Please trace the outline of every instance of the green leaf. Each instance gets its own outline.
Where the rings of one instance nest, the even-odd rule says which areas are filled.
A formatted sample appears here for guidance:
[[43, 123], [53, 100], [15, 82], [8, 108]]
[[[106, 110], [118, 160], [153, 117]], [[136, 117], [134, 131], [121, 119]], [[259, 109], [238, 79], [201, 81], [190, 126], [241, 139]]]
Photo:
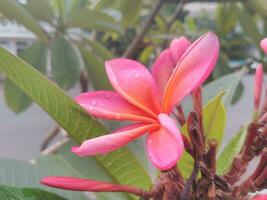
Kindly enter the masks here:
[[33, 17], [33, 16], [28, 13], [27, 10], [16, 1], [14, 0], [1, 0], [0, 3], [0, 10], [3, 15], [9, 19], [14, 20], [20, 24], [24, 25], [24, 26], [38, 36], [41, 41], [45, 42], [47, 41], [47, 37], [38, 23]]
[[267, 0], [255, 0], [251, 1], [247, 1], [246, 4], [256, 12], [254, 13], [259, 13], [261, 15], [265, 17], [267, 17]]
[[[26, 93], [50, 115], [72, 138], [78, 142], [82, 142], [86, 139], [99, 136], [106, 132], [105, 128], [92, 118], [62, 90], [40, 73], [29, 65], [2, 48], [0, 48], [0, 72], [6, 76]], [[150, 177], [136, 158], [125, 146], [117, 151], [111, 153], [104, 156], [100, 156], [94, 157], [99, 164], [109, 175], [113, 179], [115, 183], [136, 185], [143, 188], [147, 188], [151, 185]]]
[[59, 86], [66, 90], [67, 90], [73, 87], [75, 83], [79, 80], [80, 74], [80, 68], [81, 70], [80, 64], [79, 57], [76, 51], [71, 43], [62, 36], [58, 36], [52, 46], [51, 58], [51, 62], [52, 70], [53, 77]]
[[218, 31], [217, 30], [218, 34], [220, 34], [224, 35], [230, 32], [235, 26], [237, 21], [238, 15], [236, 4], [235, 2], [225, 2], [227, 3], [219, 4], [218, 6], [216, 16], [216, 23]]
[[[14, 187], [36, 187], [58, 194], [71, 200], [73, 199], [78, 200], [88, 200], [82, 192], [78, 192], [66, 191], [52, 188], [41, 185], [40, 182], [41, 178], [46, 176], [55, 175], [53, 170], [59, 170], [51, 168], [55, 165], [51, 165], [51, 162], [44, 163], [44, 166], [38, 165], [38, 166], [34, 163], [29, 163], [25, 161], [21, 161], [8, 159], [0, 159], [0, 185], [6, 185]], [[67, 176], [70, 175], [71, 177], [71, 173], [67, 168], [65, 162], [61, 167], [61, 173]]]
[[242, 148], [243, 145], [245, 141], [247, 131], [247, 127], [243, 127], [239, 132], [240, 133], [235, 134], [231, 141], [227, 144], [221, 153], [218, 159], [217, 160], [217, 166], [216, 166], [218, 175], [221, 175], [227, 172], [229, 169], [236, 154], [238, 154]]
[[241, 82], [239, 83], [234, 96], [233, 97], [231, 103], [232, 105], [238, 102], [238, 101], [241, 97], [242, 96], [244, 91], [244, 87], [242, 83]]
[[8, 79], [7, 78], [4, 82], [4, 93], [5, 101], [8, 106], [12, 111], [16, 113], [20, 113], [24, 111], [32, 105], [32, 100], [20, 89]]
[[[245, 73], [242, 71], [238, 72], [226, 75], [207, 84], [203, 87], [202, 92], [202, 100], [204, 105], [208, 103], [212, 98], [218, 94], [218, 91], [224, 91], [227, 93], [222, 97], [222, 101], [223, 101], [226, 108], [229, 106], [232, 100], [237, 88], [242, 76]], [[192, 102], [193, 101], [189, 100], [185, 102], [184, 101], [183, 106], [184, 110], [187, 115], [192, 109]]]
[[[32, 106], [32, 100], [20, 89], [9, 80], [7, 78], [4, 83], [4, 88], [5, 100], [7, 104], [12, 111], [16, 113], [19, 113], [26, 110], [31, 104]], [[25, 49], [19, 53], [19, 57], [23, 59], [25, 61], [32, 65], [38, 70], [43, 73], [47, 72], [46, 71], [46, 65], [47, 53], [46, 48], [42, 43], [38, 42], [36, 42], [29, 47]]]
[[85, 29], [100, 31], [105, 31], [103, 32], [110, 31], [115, 32], [120, 34], [123, 32], [122, 31], [119, 26], [114, 19], [114, 18], [104, 13], [104, 12], [92, 10], [87, 10], [83, 9], [85, 10], [77, 10], [73, 11], [68, 20], [68, 25], [72, 27], [77, 27]]
[[153, 46], [149, 46], [145, 48], [141, 53], [138, 60], [143, 63], [145, 64], [148, 63], [149, 59], [151, 55], [154, 51], [154, 50]]
[[[217, 141], [218, 145], [218, 150], [219, 148], [223, 138], [225, 126], [226, 124], [226, 114], [225, 110], [224, 105], [222, 102], [222, 96], [223, 96], [225, 92], [221, 92], [215, 97], [206, 104], [203, 108], [203, 126], [207, 142], [209, 138], [210, 139], [214, 139]], [[189, 176], [192, 172], [194, 164], [193, 158], [186, 151], [179, 162], [179, 167], [183, 175], [188, 178]], [[187, 124], [185, 124], [182, 128], [181, 130], [183, 134], [188, 135], [187, 128]]]
[[0, 199], [3, 200], [45, 200], [67, 200], [67, 199], [52, 193], [42, 190], [38, 188], [21, 188], [5, 186], [0, 186]]
[[53, 21], [54, 17], [54, 13], [49, 1], [45, 0], [28, 0], [26, 6], [26, 8], [31, 14], [33, 16], [38, 20], [45, 21], [51, 23]]
[[108, 79], [104, 66], [104, 61], [99, 59], [94, 53], [87, 48], [80, 47], [80, 51], [83, 57], [84, 62], [85, 64], [85, 68], [90, 78], [90, 80], [96, 90], [112, 90], [112, 87]]
[[139, 19], [142, 7], [143, 0], [134, 0], [136, 1], [130, 0], [120, 0], [120, 5], [119, 9], [122, 13], [122, 18], [121, 20], [122, 26], [126, 28], [133, 27], [135, 26]]
[[222, 97], [225, 93], [226, 92], [221, 92], [203, 107], [203, 126], [206, 138], [206, 140], [213, 139], [217, 141], [217, 148], [218, 150], [220, 146], [223, 138], [225, 126], [226, 124], [226, 113], [223, 102], [222, 101]]
[[113, 58], [114, 56], [107, 48], [100, 43], [96, 41], [88, 40], [86, 40], [86, 44], [87, 42], [90, 47], [91, 47], [92, 51], [96, 53], [101, 59], [105, 61]]
[[262, 38], [262, 37], [253, 16], [246, 7], [240, 5], [239, 8], [240, 9], [237, 9], [240, 24], [243, 30], [249, 37], [254, 44], [255, 42], [255, 45], [259, 46], [260, 41]]
[[237, 88], [242, 76], [243, 76], [244, 72], [242, 71], [238, 72], [235, 72], [231, 74], [226, 75], [207, 84], [203, 87], [203, 104], [205, 104], [216, 95], [218, 94], [218, 91], [226, 91], [226, 94], [222, 97], [222, 101], [224, 102], [226, 108], [230, 105], [231, 101], [232, 100]]

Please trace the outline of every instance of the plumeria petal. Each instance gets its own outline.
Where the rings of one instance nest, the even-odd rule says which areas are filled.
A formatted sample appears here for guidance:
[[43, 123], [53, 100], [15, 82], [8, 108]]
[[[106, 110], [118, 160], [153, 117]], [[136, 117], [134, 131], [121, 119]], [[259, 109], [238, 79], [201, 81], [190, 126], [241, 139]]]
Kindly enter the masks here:
[[151, 69], [153, 77], [157, 85], [158, 91], [160, 95], [161, 99], [163, 95], [163, 93], [167, 83], [170, 76], [173, 71], [175, 64], [172, 58], [170, 49], [167, 49], [163, 51], [156, 60]]
[[153, 77], [157, 85], [160, 96], [162, 100], [162, 98], [166, 85], [172, 73], [174, 68], [179, 61], [183, 54], [190, 45], [192, 43], [185, 37], [181, 37], [177, 39], [173, 39], [170, 44], [170, 47], [162, 52], [158, 57], [154, 63], [151, 68]]
[[77, 178], [69, 177], [57, 176], [53, 176], [55, 177], [46, 177], [41, 180], [41, 183], [47, 186], [64, 189], [67, 190], [82, 191], [101, 192], [111, 192], [120, 189], [120, 186], [107, 182], [102, 181], [98, 181], [94, 180]]
[[262, 64], [259, 64], [257, 67], [255, 74], [254, 89], [254, 109], [257, 110], [259, 109], [260, 100], [262, 91], [263, 79], [263, 68]]
[[148, 131], [152, 131], [159, 128], [159, 124], [149, 124], [139, 123], [137, 124], [133, 124], [120, 129], [115, 132], [115, 133], [102, 136], [84, 141], [79, 147], [74, 147], [72, 148], [72, 152], [80, 156], [87, 156], [101, 154], [105, 154], [115, 150], [123, 146], [136, 139], [147, 132]]
[[263, 50], [265, 53], [266, 55], [267, 53], [267, 38], [265, 38], [261, 40], [260, 45]]
[[98, 91], [96, 92], [91, 92], [83, 93], [79, 95], [75, 98], [76, 102], [79, 104], [91, 114], [95, 116], [96, 117], [107, 119], [124, 120], [128, 120], [148, 122], [155, 122], [155, 119], [152, 119], [152, 116], [151, 116], [138, 108], [129, 103], [123, 98], [118, 94], [116, 92], [108, 91]]
[[191, 41], [186, 38], [187, 37], [181, 36], [183, 37], [177, 38], [172, 40], [170, 44], [170, 48], [169, 46], [171, 52], [172, 58], [175, 64], [175, 65], [179, 63], [178, 62], [181, 58], [182, 56], [191, 44]]
[[193, 43], [187, 50], [183, 55], [180, 61], [174, 70], [167, 84], [163, 99], [163, 112], [169, 113], [174, 105], [178, 103], [189, 93], [195, 88], [200, 86], [211, 73], [216, 63], [218, 57], [219, 49], [219, 43], [218, 39], [216, 35], [210, 32], [208, 32]]
[[179, 130], [176, 125], [175, 121], [168, 116], [168, 115], [161, 113], [158, 118], [161, 124], [161, 128], [158, 130], [150, 133], [147, 138], [147, 148], [149, 157], [152, 161], [153, 165], [162, 170], [166, 170], [169, 169], [174, 166], [181, 157], [183, 153], [184, 150], [184, 146], [182, 137]]
[[113, 87], [121, 96], [134, 105], [147, 112], [155, 116], [156, 117], [155, 113], [159, 113], [160, 107], [159, 99], [157, 95], [157, 91], [155, 83], [150, 73], [146, 68], [146, 67], [139, 63], [135, 61], [129, 59], [125, 59], [114, 59], [106, 62], [105, 64], [107, 73], [110, 81]]
[[252, 199], [254, 200], [267, 200], [267, 194], [265, 195], [257, 195], [257, 196]]

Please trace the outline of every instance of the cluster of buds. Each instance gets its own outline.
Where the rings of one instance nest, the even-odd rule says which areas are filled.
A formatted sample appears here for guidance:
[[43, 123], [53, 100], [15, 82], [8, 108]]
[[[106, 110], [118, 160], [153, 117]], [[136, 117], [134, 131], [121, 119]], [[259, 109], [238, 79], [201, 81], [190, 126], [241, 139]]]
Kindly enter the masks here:
[[[254, 197], [248, 194], [267, 188], [267, 93], [263, 108], [259, 110], [260, 106], [263, 80], [263, 65], [259, 65], [256, 71], [254, 98], [254, 117], [247, 130], [247, 135], [243, 148], [233, 161], [230, 169], [226, 174], [219, 176], [216, 171], [216, 154], [217, 142], [213, 140], [207, 140], [203, 126], [202, 96], [201, 85], [207, 78], [212, 71], [217, 61], [219, 49], [219, 43], [215, 34], [208, 32], [193, 43], [184, 37], [172, 41], [169, 47], [162, 52], [153, 65], [151, 73], [142, 65], [138, 62], [126, 59], [116, 59], [106, 62], [106, 70], [109, 78], [116, 92], [106, 91], [83, 93], [77, 97], [76, 101], [92, 115], [106, 119], [127, 120], [138, 122], [119, 129], [112, 134], [105, 135], [100, 137], [87, 140], [77, 147], [73, 147], [72, 152], [80, 156], [88, 156], [107, 153], [115, 150], [148, 132], [146, 148], [147, 146], [148, 156], [154, 166], [158, 168], [161, 172], [157, 180], [149, 191], [127, 185], [119, 185], [103, 181], [66, 177], [46, 177], [41, 182], [46, 185], [63, 189], [81, 191], [104, 192], [127, 192], [138, 196], [145, 200], [151, 199], [156, 200], [214, 200], [218, 199], [233, 200], [245, 200], [249, 199], [260, 200], [266, 199], [266, 195]], [[194, 168], [189, 178], [185, 179], [180, 173], [177, 163], [183, 154], [184, 148], [194, 160]], [[246, 171], [248, 165], [256, 156], [260, 156], [260, 161], [256, 169], [250, 177], [240, 183], [240, 179]], [[186, 117], [180, 102], [187, 94], [191, 94], [193, 101], [193, 111]], [[176, 121], [183, 127], [187, 122], [187, 136], [180, 132], [177, 126]], [[263, 49], [267, 54], [267, 38], [260, 43]]]

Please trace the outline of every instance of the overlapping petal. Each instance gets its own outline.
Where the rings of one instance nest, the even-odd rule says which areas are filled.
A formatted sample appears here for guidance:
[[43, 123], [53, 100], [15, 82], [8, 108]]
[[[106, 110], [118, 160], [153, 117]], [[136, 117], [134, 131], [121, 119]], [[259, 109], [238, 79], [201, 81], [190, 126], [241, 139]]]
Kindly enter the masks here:
[[259, 64], [257, 67], [255, 74], [254, 89], [254, 109], [257, 110], [258, 110], [260, 102], [261, 95], [262, 91], [263, 79], [263, 68], [262, 64]]
[[154, 120], [152, 116], [136, 107], [129, 103], [118, 94], [116, 92], [108, 91], [98, 91], [96, 92], [91, 92], [83, 93], [79, 95], [75, 98], [76, 102], [78, 103], [91, 114], [95, 116], [96, 117], [107, 119], [124, 120], [128, 120], [148, 122], [152, 123], [156, 121]]
[[187, 37], [182, 36], [182, 37], [174, 39], [171, 41], [170, 46], [169, 48], [171, 52], [172, 58], [175, 64], [176, 65], [181, 58], [182, 56], [186, 51], [191, 44], [191, 41], [186, 38]]
[[82, 191], [101, 192], [109, 192], [116, 191], [120, 186], [107, 182], [102, 181], [98, 181], [94, 180], [77, 178], [69, 177], [55, 176], [53, 177], [46, 177], [41, 180], [41, 183], [48, 186], [52, 187], [59, 188], [67, 190]]
[[139, 108], [155, 116], [157, 115], [155, 114], [160, 112], [160, 105], [158, 96], [156, 86], [151, 74], [146, 67], [139, 63], [135, 61], [128, 59], [113, 59], [105, 63], [106, 70], [110, 81], [113, 87], [121, 96], [134, 105]]
[[95, 138], [84, 141], [79, 147], [74, 147], [72, 148], [72, 152], [80, 156], [87, 156], [101, 154], [105, 154], [115, 150], [123, 146], [136, 139], [147, 132], [155, 130], [159, 128], [159, 124], [149, 124], [140, 123], [136, 124], [133, 124], [125, 127], [119, 130], [112, 134], [105, 135]]
[[208, 32], [193, 43], [186, 51], [183, 55], [180, 61], [172, 74], [167, 84], [163, 99], [163, 112], [169, 113], [174, 105], [181, 101], [183, 98], [195, 88], [202, 84], [212, 71], [216, 63], [218, 57], [219, 49], [219, 43], [218, 39], [216, 35], [210, 32]]
[[152, 66], [151, 70], [152, 72], [153, 77], [155, 81], [161, 98], [162, 98], [166, 85], [170, 76], [173, 71], [175, 64], [175, 63], [172, 58], [171, 51], [170, 49], [166, 49], [160, 54]]
[[257, 196], [252, 199], [254, 200], [267, 200], [267, 194], [265, 195], [257, 195]]
[[159, 119], [161, 126], [162, 127], [158, 130], [150, 133], [147, 138], [147, 148], [149, 157], [153, 164], [154, 165], [158, 168], [162, 170], [166, 170], [169, 169], [174, 166], [181, 157], [183, 153], [184, 149], [184, 146], [182, 137], [179, 130], [176, 125], [175, 121], [168, 116], [168, 115], [162, 113], [159, 115]]
[[267, 53], [267, 38], [265, 38], [261, 40], [260, 45], [263, 50], [265, 53], [266, 55]]

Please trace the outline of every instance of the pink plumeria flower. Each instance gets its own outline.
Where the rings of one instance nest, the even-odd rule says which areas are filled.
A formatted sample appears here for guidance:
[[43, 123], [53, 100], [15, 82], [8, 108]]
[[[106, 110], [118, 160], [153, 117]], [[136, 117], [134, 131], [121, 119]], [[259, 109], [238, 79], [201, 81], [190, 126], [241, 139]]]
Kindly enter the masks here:
[[259, 195], [254, 198], [252, 199], [255, 200], [267, 200], [267, 195]]
[[265, 53], [266, 55], [267, 53], [267, 38], [265, 38], [261, 40], [260, 45], [263, 50]]
[[256, 69], [255, 75], [254, 86], [254, 110], [257, 112], [258, 111], [261, 97], [263, 81], [263, 68], [262, 64], [259, 64]]
[[[174, 166], [180, 158], [184, 149], [182, 136], [173, 119], [169, 116], [172, 109], [176, 104], [180, 103], [183, 98], [195, 88], [200, 86], [211, 73], [217, 61], [219, 49], [219, 43], [216, 35], [210, 32], [202, 36], [189, 46], [190, 43], [184, 38], [172, 42], [169, 49], [163, 51], [152, 67], [152, 75], [144, 65], [132, 60], [123, 58], [110, 60], [105, 63], [106, 71], [109, 79], [116, 92], [110, 91], [102, 91], [83, 93], [76, 97], [76, 101], [93, 116], [106, 119], [134, 121], [138, 122], [122, 128], [110, 134], [84, 141], [79, 147], [73, 147], [71, 151], [80, 156], [90, 156], [100, 154], [105, 154], [115, 150], [127, 144], [148, 132], [147, 140], [146, 144], [149, 158], [155, 166], [161, 170], [166, 170]], [[175, 63], [179, 64], [174, 68]]]

